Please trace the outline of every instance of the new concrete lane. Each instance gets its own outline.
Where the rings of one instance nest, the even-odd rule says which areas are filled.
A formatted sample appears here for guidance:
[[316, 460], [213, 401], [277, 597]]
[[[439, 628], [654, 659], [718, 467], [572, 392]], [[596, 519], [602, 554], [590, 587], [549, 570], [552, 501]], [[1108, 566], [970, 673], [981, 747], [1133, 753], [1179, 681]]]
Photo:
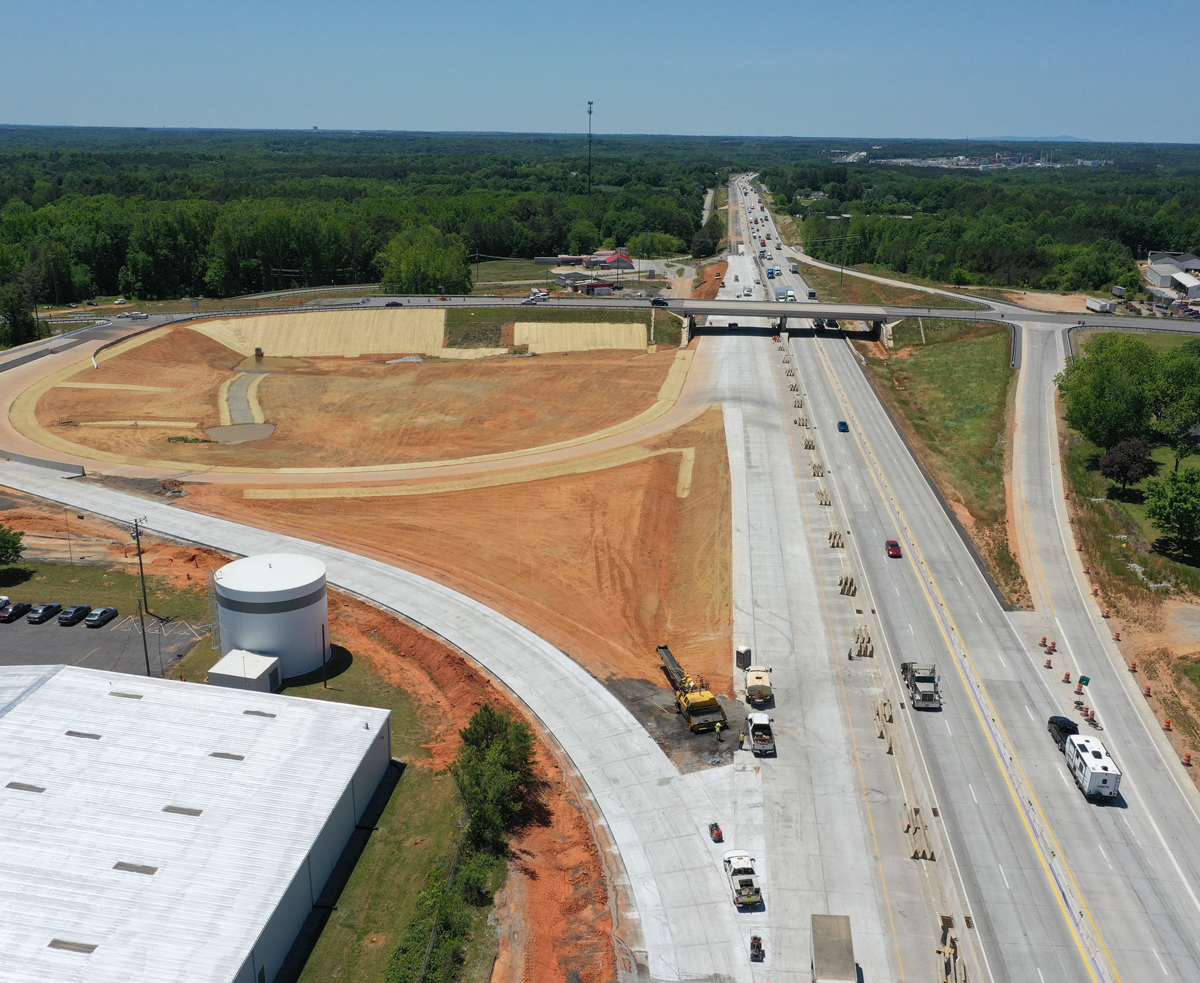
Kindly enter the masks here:
[[374, 602], [432, 630], [466, 652], [518, 696], [557, 741], [587, 785], [623, 865], [624, 889], [633, 899], [635, 924], [617, 924], [617, 936], [627, 939], [654, 978], [664, 980], [714, 978], [749, 982], [748, 939], [732, 905], [728, 887], [703, 827], [726, 803], [711, 800], [704, 785], [690, 776], [680, 776], [648, 734], [608, 691], [563, 653], [518, 624], [466, 596], [404, 570], [325, 545], [260, 530], [13, 463], [0, 463], [0, 483], [121, 522], [144, 515], [143, 528], [177, 540], [198, 543], [237, 555], [271, 552], [302, 552], [326, 562], [330, 583]]
[[1097, 602], [1092, 599], [1080, 559], [1073, 547], [1059, 463], [1053, 377], [1064, 365], [1061, 333], [1029, 329], [1018, 392], [1013, 481], [1018, 534], [1023, 566], [1034, 598], [1035, 612], [1012, 617], [1029, 652], [1043, 634], [1059, 641], [1054, 671], [1032, 670], [1039, 683], [1028, 696], [1042, 718], [1050, 712], [1075, 716], [1073, 687], [1060, 683], [1063, 670], [1092, 678], [1082, 700], [1096, 708], [1104, 729], [1099, 735], [1122, 770], [1122, 800], [1111, 806], [1088, 805], [1068, 779], [1061, 758], [1053, 755], [1039, 767], [1046, 775], [1048, 809], [1072, 832], [1062, 840], [1086, 890], [1091, 884], [1097, 921], [1105, 928], [1118, 963], [1136, 979], [1139, 966], [1162, 967], [1165, 979], [1200, 980], [1200, 853], [1195, 832], [1200, 825], [1200, 798], [1138, 691], [1139, 680], [1127, 671]]
[[[812, 420], [825, 439], [831, 478], [849, 515], [858, 558], [870, 582], [894, 670], [900, 661], [937, 661], [941, 669], [946, 706], [941, 712], [910, 713], [936, 791], [940, 830], [949, 840], [993, 979], [1018, 982], [1040, 978], [1069, 981], [1091, 978], [1053, 885], [1029, 835], [995, 751], [988, 740], [967, 684], [956, 670], [943, 627], [916, 573], [915, 556], [890, 561], [882, 549], [885, 538], [904, 539], [884, 496], [893, 496], [901, 505], [926, 567], [957, 615], [959, 628], [989, 687], [1005, 669], [1008, 626], [967, 551], [843, 343], [807, 337], [793, 340]], [[837, 434], [836, 421], [848, 418], [865, 435], [889, 485], [881, 489], [855, 434]], [[898, 678], [894, 680], [896, 702], [903, 698]]]

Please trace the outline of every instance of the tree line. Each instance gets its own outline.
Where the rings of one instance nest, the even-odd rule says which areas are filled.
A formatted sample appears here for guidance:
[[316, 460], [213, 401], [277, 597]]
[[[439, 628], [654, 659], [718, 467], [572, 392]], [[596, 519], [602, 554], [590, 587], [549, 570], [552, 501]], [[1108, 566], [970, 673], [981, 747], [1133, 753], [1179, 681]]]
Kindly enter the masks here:
[[1134, 262], [1151, 251], [1200, 251], [1200, 175], [1083, 168], [1062, 170], [1023, 169], [986, 173], [952, 173], [925, 168], [825, 166], [766, 167], [760, 176], [775, 197], [775, 205], [802, 220], [806, 247], [814, 256], [837, 263], [872, 264], [942, 282], [1039, 288], [1054, 290], [1103, 289], [1118, 285], [1135, 292], [1142, 284]]
[[[1100, 473], [1124, 487], [1146, 479], [1144, 497], [1148, 518], [1166, 535], [1189, 542], [1200, 538], [1200, 468], [1180, 465], [1194, 454], [1200, 441], [1200, 339], [1190, 339], [1180, 347], [1160, 354], [1139, 338], [1115, 332], [1102, 334], [1082, 346], [1079, 354], [1068, 357], [1066, 367], [1056, 380], [1063, 402], [1067, 424], [1106, 452], [1096, 462]], [[1154, 477], [1161, 468], [1150, 456], [1153, 445], [1171, 447], [1175, 467], [1162, 478]]]

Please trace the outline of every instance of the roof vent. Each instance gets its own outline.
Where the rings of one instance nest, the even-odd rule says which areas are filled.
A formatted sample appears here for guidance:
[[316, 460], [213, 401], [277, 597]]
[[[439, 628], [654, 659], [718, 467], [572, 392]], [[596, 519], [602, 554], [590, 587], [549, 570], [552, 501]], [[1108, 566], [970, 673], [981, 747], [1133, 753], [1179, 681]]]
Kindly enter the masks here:
[[98, 948], [97, 944], [86, 943], [69, 941], [55, 938], [49, 942], [48, 947], [63, 950], [87, 954], [94, 952]]
[[153, 866], [143, 865], [125, 862], [117, 862], [112, 869], [127, 872], [132, 872], [147, 875], [151, 875], [155, 874], [158, 868]]
[[91, 733], [68, 730], [65, 734], [72, 737], [95, 740], [101, 739], [101, 735]]
[[245, 760], [244, 756], [226, 752], [211, 752], [210, 757], [239, 761]]
[[275, 718], [276, 714], [258, 710], [245, 710], [242, 712], [246, 715], [251, 715], [270, 718]]
[[45, 788], [30, 784], [15, 781], [8, 783], [6, 787], [12, 789], [40, 793], [44, 792]]
[[168, 805], [162, 808], [163, 812], [182, 815], [193, 816], [200, 816], [203, 810], [199, 809], [174, 805]]
[[111, 691], [109, 695], [117, 697], [139, 700], [143, 698], [143, 694], [139, 694], [115, 691]]

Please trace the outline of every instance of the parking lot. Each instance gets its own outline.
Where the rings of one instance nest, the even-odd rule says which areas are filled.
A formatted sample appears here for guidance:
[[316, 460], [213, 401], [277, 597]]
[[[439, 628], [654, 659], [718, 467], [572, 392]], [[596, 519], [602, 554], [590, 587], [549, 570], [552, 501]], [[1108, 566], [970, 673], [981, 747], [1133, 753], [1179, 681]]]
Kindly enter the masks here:
[[137, 617], [122, 613], [110, 623], [98, 629], [85, 628], [82, 624], [60, 628], [55, 618], [42, 625], [30, 625], [22, 618], [11, 624], [0, 624], [0, 665], [66, 664], [136, 675], [146, 675], [147, 652], [152, 676], [160, 676], [172, 669], [200, 638], [209, 633], [210, 625], [181, 621], [162, 621], [146, 617], [146, 646], [143, 650], [140, 624]]

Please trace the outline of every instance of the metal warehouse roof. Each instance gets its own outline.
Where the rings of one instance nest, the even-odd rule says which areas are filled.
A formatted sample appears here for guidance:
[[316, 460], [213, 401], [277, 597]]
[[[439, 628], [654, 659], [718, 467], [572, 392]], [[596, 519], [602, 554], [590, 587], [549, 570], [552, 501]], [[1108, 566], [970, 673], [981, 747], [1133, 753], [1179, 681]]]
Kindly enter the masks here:
[[0, 667], [0, 981], [109, 983], [230, 980], [236, 975], [389, 714], [385, 710], [62, 666]]

